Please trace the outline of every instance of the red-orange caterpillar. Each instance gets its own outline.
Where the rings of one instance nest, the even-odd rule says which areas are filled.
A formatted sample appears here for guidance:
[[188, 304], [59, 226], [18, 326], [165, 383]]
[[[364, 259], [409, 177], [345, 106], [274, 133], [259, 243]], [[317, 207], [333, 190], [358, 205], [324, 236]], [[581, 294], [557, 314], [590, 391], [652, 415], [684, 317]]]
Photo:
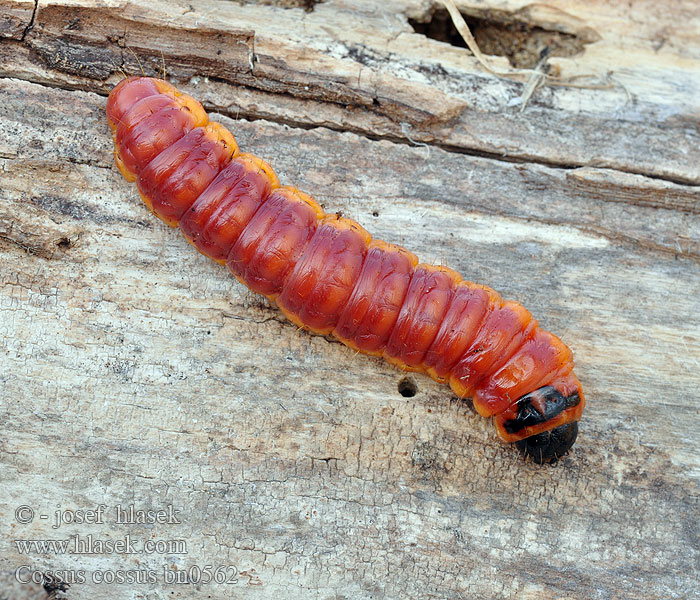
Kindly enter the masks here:
[[404, 370], [421, 371], [450, 386], [460, 398], [471, 397], [479, 415], [493, 417], [499, 436], [506, 442], [517, 442], [521, 451], [540, 462], [563, 455], [574, 443], [585, 402], [581, 386], [573, 372], [573, 353], [559, 338], [542, 329], [521, 304], [504, 300], [490, 288], [465, 281], [450, 268], [420, 263], [415, 255], [401, 247], [375, 239], [355, 221], [325, 212], [312, 198], [293, 187], [282, 186], [270, 165], [252, 154], [241, 154], [233, 135], [221, 125], [211, 122], [200, 103], [163, 80], [132, 76], [119, 83], [110, 94], [106, 110], [115, 143], [115, 161], [127, 181], [136, 181], [143, 200], [150, 210], [169, 225], [178, 226], [187, 240], [204, 254], [228, 267], [241, 282], [272, 300], [293, 323], [318, 334], [332, 334], [349, 347], [367, 354], [381, 356]]

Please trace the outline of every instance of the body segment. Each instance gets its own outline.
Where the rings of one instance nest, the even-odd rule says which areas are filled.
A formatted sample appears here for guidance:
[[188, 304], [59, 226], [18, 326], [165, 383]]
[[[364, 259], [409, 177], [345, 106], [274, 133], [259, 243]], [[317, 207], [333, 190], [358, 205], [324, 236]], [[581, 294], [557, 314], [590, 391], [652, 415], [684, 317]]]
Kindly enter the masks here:
[[403, 369], [424, 372], [439, 381], [448, 383], [459, 397], [471, 397], [478, 413], [493, 418], [499, 435], [505, 442], [524, 442], [527, 451], [539, 460], [559, 456], [572, 445], [585, 398], [573, 370], [572, 352], [556, 336], [541, 329], [528, 311], [516, 302], [504, 300], [490, 288], [465, 281], [452, 269], [419, 263], [417, 257], [401, 247], [375, 239], [355, 221], [326, 213], [312, 198], [295, 188], [282, 186], [268, 164], [251, 154], [241, 154], [233, 136], [223, 127], [210, 121], [200, 104], [162, 80], [130, 77], [114, 88], [106, 110], [115, 142], [115, 161], [127, 180], [135, 181], [148, 208], [171, 226], [179, 226], [186, 239], [204, 254], [227, 266], [242, 283], [273, 300], [291, 321], [313, 332], [333, 335], [354, 350], [383, 357]]

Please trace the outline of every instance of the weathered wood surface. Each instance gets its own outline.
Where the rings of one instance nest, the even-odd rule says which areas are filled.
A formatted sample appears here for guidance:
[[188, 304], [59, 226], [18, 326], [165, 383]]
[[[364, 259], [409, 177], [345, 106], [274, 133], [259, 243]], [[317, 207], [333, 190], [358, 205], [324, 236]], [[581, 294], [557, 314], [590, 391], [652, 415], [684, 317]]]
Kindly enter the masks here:
[[[415, 34], [407, 19], [428, 20], [432, 7], [425, 2], [323, 2], [311, 10], [228, 3], [39, 2], [0, 0], [0, 380], [2, 384], [0, 598], [44, 598], [41, 586], [16, 583], [15, 568], [84, 569], [89, 583], [69, 586], [67, 598], [700, 598], [699, 485], [700, 311], [700, 22], [693, 2], [551, 2], [530, 6], [515, 0], [460, 3], [465, 14], [505, 23], [513, 19], [589, 40], [579, 56], [552, 59], [564, 75], [613, 72], [611, 89], [540, 88], [522, 113], [507, 104], [522, 93], [522, 85], [487, 76], [467, 51]], [[120, 77], [117, 67], [138, 71], [134, 53], [151, 73], [165, 63], [168, 73], [233, 129], [241, 146], [268, 159], [282, 178], [364, 224], [375, 235], [405, 245], [426, 260], [443, 262], [525, 304], [541, 322], [572, 346], [589, 401], [578, 444], [555, 466], [532, 465], [498, 442], [491, 427], [444, 387], [416, 375], [417, 396], [404, 399], [396, 389], [404, 375], [378, 360], [355, 355], [334, 340], [302, 334], [220, 268], [192, 250], [177, 233], [150, 216], [112, 165], [111, 142], [103, 112], [106, 93]], [[186, 551], [145, 554], [19, 554], [15, 539], [65, 539], [75, 534], [99, 539], [186, 540]], [[164, 585], [161, 568], [232, 565], [239, 570], [237, 585]], [[113, 522], [116, 505], [156, 509], [171, 505], [180, 511], [180, 524], [124, 525]], [[92, 584], [94, 571], [152, 569], [159, 575], [157, 583]], [[50, 527], [55, 509], [86, 510], [106, 504], [105, 523]], [[32, 524], [17, 523], [14, 511], [25, 504], [37, 512]]]

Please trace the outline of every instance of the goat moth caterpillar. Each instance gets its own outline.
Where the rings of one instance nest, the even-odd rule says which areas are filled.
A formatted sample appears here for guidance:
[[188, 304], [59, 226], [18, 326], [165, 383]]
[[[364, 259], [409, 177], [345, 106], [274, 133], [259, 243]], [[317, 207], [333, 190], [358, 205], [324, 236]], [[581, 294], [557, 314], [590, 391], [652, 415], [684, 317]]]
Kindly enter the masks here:
[[516, 443], [521, 451], [538, 462], [559, 458], [574, 444], [585, 402], [581, 386], [573, 371], [573, 353], [559, 338], [540, 328], [529, 312], [517, 302], [505, 300], [492, 289], [463, 280], [459, 274], [446, 267], [420, 263], [416, 256], [402, 247], [375, 239], [355, 221], [336, 214], [326, 214], [314, 199], [294, 187], [282, 186], [270, 165], [255, 155], [241, 152], [231, 132], [210, 120], [200, 103], [163, 80], [145, 77], [128, 77], [115, 86], [108, 99], [106, 112], [114, 141], [115, 162], [126, 180], [136, 183], [145, 205], [164, 222], [180, 229], [185, 238], [202, 253], [227, 266], [242, 283], [273, 301], [290, 321], [312, 332], [332, 335], [359, 352], [383, 357], [404, 370], [424, 372], [439, 382], [447, 383], [460, 398], [471, 397], [476, 410], [482, 417], [492, 417], [501, 440]]

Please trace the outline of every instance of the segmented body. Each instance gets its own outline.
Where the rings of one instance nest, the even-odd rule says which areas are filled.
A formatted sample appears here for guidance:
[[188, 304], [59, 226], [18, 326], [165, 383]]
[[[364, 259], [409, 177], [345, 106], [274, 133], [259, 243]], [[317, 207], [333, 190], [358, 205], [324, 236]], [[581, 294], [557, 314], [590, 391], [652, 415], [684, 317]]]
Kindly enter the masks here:
[[420, 263], [415, 255], [403, 248], [374, 238], [355, 221], [325, 212], [312, 198], [293, 187], [281, 186], [271, 167], [255, 155], [241, 154], [232, 133], [210, 120], [201, 105], [163, 80], [142, 77], [125, 79], [112, 90], [106, 109], [115, 144], [115, 160], [126, 180], [135, 181], [147, 207], [170, 226], [178, 226], [187, 240], [201, 252], [228, 267], [242, 283], [276, 303], [289, 320], [313, 332], [333, 335], [348, 346], [366, 354], [381, 356], [404, 370], [423, 371], [438, 381], [448, 383], [460, 398], [472, 397], [475, 409], [484, 417], [493, 417], [500, 438], [507, 442], [519, 441], [579, 420], [584, 407], [584, 394], [574, 373], [572, 352], [556, 336], [540, 328], [529, 312], [516, 302], [504, 300], [492, 289], [463, 280], [458, 273], [446, 267]]

